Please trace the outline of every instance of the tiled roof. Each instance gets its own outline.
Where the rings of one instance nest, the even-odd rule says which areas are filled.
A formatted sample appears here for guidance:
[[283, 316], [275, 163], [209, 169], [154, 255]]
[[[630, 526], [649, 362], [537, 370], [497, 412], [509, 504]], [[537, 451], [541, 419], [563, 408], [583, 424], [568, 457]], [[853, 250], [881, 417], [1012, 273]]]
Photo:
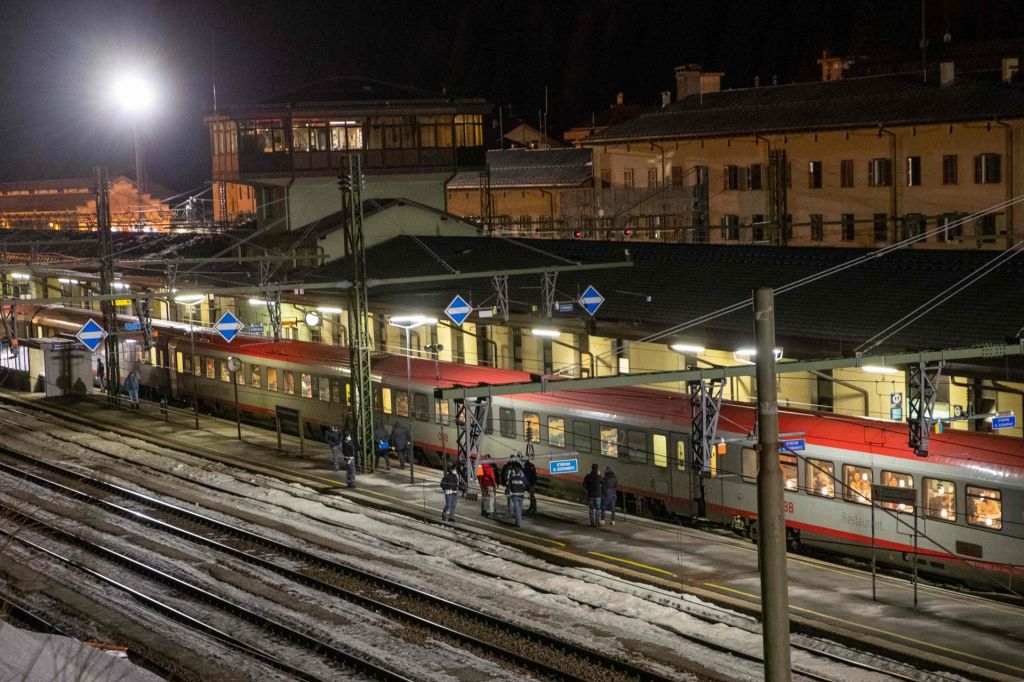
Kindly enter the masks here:
[[441, 103], [451, 103], [464, 99], [443, 93], [366, 78], [352, 77], [337, 77], [302, 86], [263, 100], [262, 104], [280, 104], [303, 103], [330, 104], [364, 102], [407, 101], [431, 101]]
[[[592, 180], [593, 174], [592, 155], [589, 149], [566, 148], [545, 150], [492, 150], [487, 152], [487, 165], [490, 172], [490, 188], [557, 187], [577, 187]], [[481, 181], [479, 172], [460, 172], [448, 184], [448, 189], [477, 189]]]
[[1024, 89], [1018, 84], [1005, 84], [999, 81], [961, 77], [945, 87], [934, 81], [924, 84], [919, 76], [902, 74], [722, 91], [684, 99], [659, 110], [597, 132], [588, 142], [599, 142], [720, 136], [889, 125], [904, 125], [1024, 117]]
[[78, 207], [86, 205], [93, 197], [92, 193], [71, 192], [55, 194], [37, 194], [6, 196], [0, 195], [0, 213], [8, 212], [13, 213], [36, 212], [48, 213], [57, 212], [75, 212]]

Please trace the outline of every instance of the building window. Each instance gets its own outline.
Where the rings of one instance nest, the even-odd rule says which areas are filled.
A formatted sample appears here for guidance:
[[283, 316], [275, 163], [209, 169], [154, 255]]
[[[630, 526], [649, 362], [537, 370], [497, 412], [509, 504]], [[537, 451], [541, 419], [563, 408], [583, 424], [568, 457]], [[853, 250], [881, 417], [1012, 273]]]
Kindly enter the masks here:
[[993, 242], [997, 232], [997, 225], [1001, 218], [1002, 214], [990, 213], [981, 216], [976, 220], [977, 230], [978, 234], [983, 241]]
[[748, 186], [750, 190], [763, 190], [763, 168], [762, 164], [753, 164], [748, 169]]
[[844, 464], [842, 469], [844, 486], [843, 497], [846, 501], [862, 504], [870, 504], [872, 500], [872, 472], [870, 468]]
[[958, 184], [958, 155], [943, 155], [943, 185], [954, 185]]
[[924, 494], [923, 507], [926, 516], [940, 520], [952, 522], [956, 520], [955, 497], [955, 486], [952, 482], [938, 479], [924, 478], [923, 483]]
[[926, 223], [926, 219], [924, 215], [920, 214], [909, 214], [902, 217], [902, 232], [901, 239], [907, 239], [916, 237], [923, 233]]
[[888, 240], [888, 215], [884, 213], [876, 213], [874, 216], [874, 238], [876, 242]]
[[454, 119], [455, 135], [455, 144], [459, 147], [479, 147], [483, 145], [483, 119], [481, 114], [457, 114]]
[[541, 443], [541, 435], [540, 416], [535, 413], [523, 413], [524, 434], [524, 438], [526, 442]]
[[752, 239], [755, 242], [760, 242], [765, 241], [765, 222], [763, 214], [756, 214], [751, 217]]
[[501, 436], [508, 438], [516, 438], [515, 410], [511, 408], [499, 408], [499, 428]]
[[647, 186], [650, 188], [656, 188], [658, 185], [658, 172], [656, 168], [649, 168], [647, 171]]
[[975, 174], [975, 184], [993, 184], [1001, 182], [1001, 155], [992, 153], [987, 153], [974, 156]]
[[822, 188], [822, 161], [810, 161], [808, 165], [808, 187], [812, 189]]
[[793, 241], [793, 219], [792, 214], [787, 213], [784, 217], [783, 229], [785, 242]]
[[665, 468], [668, 466], [668, 441], [667, 436], [660, 434], [652, 434], [652, 444], [653, 464], [658, 467]]
[[907, 186], [921, 186], [921, 158], [918, 156], [910, 156], [906, 158], [906, 178]]
[[810, 458], [806, 458], [805, 476], [807, 483], [809, 493], [815, 495], [832, 498], [835, 496], [834, 470], [834, 464], [828, 461]]
[[600, 428], [600, 438], [601, 454], [608, 457], [618, 457], [618, 452], [620, 439], [618, 427], [601, 425]]
[[855, 241], [855, 219], [854, 214], [841, 214], [841, 240], [849, 242]]
[[723, 186], [724, 190], [739, 190], [739, 167], [735, 165], [729, 165], [724, 167], [723, 176], [724, 181]]
[[820, 242], [824, 240], [823, 221], [823, 214], [810, 214], [810, 237], [812, 241]]
[[785, 171], [785, 185], [787, 189], [792, 189], [792, 162], [787, 160]]
[[1001, 517], [1001, 492], [997, 490], [968, 485], [966, 488], [967, 520], [969, 524], [990, 528], [994, 530], [1000, 530], [1002, 526]]
[[[914, 485], [913, 476], [909, 474], [887, 471], [882, 471], [881, 476], [881, 484], [887, 487], [913, 489]], [[904, 512], [912, 511], [907, 505], [887, 502], [882, 502], [883, 508]]]
[[739, 239], [739, 215], [723, 215], [721, 221], [722, 226], [721, 231], [721, 239], [728, 241], [735, 241]]
[[875, 158], [868, 161], [868, 182], [869, 186], [874, 187], [891, 186], [891, 164], [889, 158]]
[[938, 225], [942, 228], [941, 237], [941, 241], [950, 242], [961, 238], [963, 230], [962, 218], [959, 214], [951, 213], [947, 213], [941, 215], [938, 219]]
[[631, 188], [635, 187], [635, 180], [634, 169], [628, 168], [623, 170], [623, 186], [627, 188]]
[[683, 168], [679, 166], [671, 166], [671, 186], [674, 188], [683, 188]]
[[566, 442], [565, 431], [565, 419], [556, 417], [548, 417], [547, 421], [548, 437], [548, 445], [560, 448], [565, 447]]
[[840, 161], [840, 186], [844, 188], [850, 188], [854, 186], [854, 163], [852, 159], [845, 159]]
[[602, 168], [600, 172], [601, 183], [603, 187], [610, 187], [612, 179], [611, 178], [611, 169], [607, 168]]

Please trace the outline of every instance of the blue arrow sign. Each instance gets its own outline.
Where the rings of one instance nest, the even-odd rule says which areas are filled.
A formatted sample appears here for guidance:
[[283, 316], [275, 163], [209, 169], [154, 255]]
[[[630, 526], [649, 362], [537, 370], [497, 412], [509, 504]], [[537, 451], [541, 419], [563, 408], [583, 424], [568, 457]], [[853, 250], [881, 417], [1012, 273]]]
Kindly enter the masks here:
[[76, 338], [89, 350], [94, 352], [107, 336], [107, 332], [97, 323], [91, 319], [84, 324], [76, 335]]
[[580, 297], [579, 300], [580, 305], [586, 310], [589, 315], [593, 316], [605, 301], [605, 298], [590, 284]]
[[805, 439], [790, 439], [788, 440], [782, 440], [781, 445], [783, 450], [787, 450], [792, 452], [803, 451], [806, 449]]
[[571, 459], [559, 460], [551, 460], [549, 466], [549, 470], [551, 474], [559, 474], [578, 473], [578, 461], [575, 457]]
[[232, 312], [226, 311], [218, 320], [214, 325], [214, 329], [222, 336], [226, 342], [231, 343], [240, 330], [244, 326]]
[[1014, 415], [1009, 415], [1011, 416], [995, 417], [992, 420], [991, 425], [993, 429], [1015, 428], [1016, 424], [1016, 420]]
[[456, 295], [445, 309], [444, 312], [457, 326], [461, 326], [464, 321], [471, 313], [474, 308], [459, 295]]

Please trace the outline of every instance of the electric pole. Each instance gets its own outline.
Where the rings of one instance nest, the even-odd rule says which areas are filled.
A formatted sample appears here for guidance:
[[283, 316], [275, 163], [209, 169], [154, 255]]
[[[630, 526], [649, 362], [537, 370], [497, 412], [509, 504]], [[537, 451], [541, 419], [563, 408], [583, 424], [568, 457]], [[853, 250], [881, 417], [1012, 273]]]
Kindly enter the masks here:
[[114, 278], [111, 224], [111, 215], [109, 201], [109, 181], [107, 167], [95, 167], [95, 186], [97, 222], [101, 250], [100, 261], [100, 293], [105, 297], [101, 302], [103, 326], [107, 334], [105, 341], [106, 379], [106, 387], [109, 405], [117, 405], [120, 383], [120, 377], [117, 338], [117, 324], [115, 303], [110, 297]]
[[787, 682], [791, 680], [786, 552], [786, 531], [783, 507], [783, 479], [780, 456], [776, 378], [774, 304], [772, 288], [759, 288], [754, 291], [754, 327], [756, 343], [756, 367], [759, 447], [759, 468], [757, 480], [758, 518], [758, 547], [762, 605], [762, 630], [766, 682]]

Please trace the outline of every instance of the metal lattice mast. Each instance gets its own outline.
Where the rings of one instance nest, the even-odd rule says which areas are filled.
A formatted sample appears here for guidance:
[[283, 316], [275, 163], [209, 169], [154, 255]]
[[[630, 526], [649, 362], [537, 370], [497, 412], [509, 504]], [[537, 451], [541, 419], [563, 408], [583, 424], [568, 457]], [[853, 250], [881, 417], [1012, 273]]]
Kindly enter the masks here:
[[928, 456], [929, 433], [934, 421], [934, 408], [938, 387], [944, 365], [942, 361], [930, 366], [923, 362], [908, 365], [906, 374], [907, 408], [907, 416], [909, 436], [909, 445], [918, 456], [924, 457]]
[[348, 261], [350, 282], [348, 311], [349, 329], [349, 348], [352, 390], [349, 423], [359, 446], [358, 463], [363, 471], [372, 471], [375, 464], [373, 454], [373, 401], [371, 370], [371, 344], [368, 327], [368, 302], [361, 192], [363, 181], [360, 156], [353, 154], [348, 157], [347, 165], [339, 178], [339, 187], [342, 191], [345, 255]]
[[475, 499], [479, 488], [473, 465], [474, 458], [479, 462], [479, 450], [484, 432], [484, 426], [489, 418], [490, 406], [490, 399], [481, 397], [474, 400], [454, 399], [455, 408], [456, 442], [459, 460], [463, 462], [466, 468], [467, 476], [467, 488], [466, 495], [467, 499]]
[[94, 191], [96, 199], [97, 223], [101, 249], [100, 292], [105, 298], [101, 302], [103, 326], [107, 333], [105, 341], [106, 386], [110, 404], [116, 404], [119, 395], [120, 377], [117, 337], [115, 303], [110, 297], [114, 277], [113, 264], [113, 254], [109, 197], [110, 189], [107, 168], [96, 166]]
[[698, 505], [698, 516], [702, 517], [706, 516], [706, 504], [704, 494], [704, 479], [710, 474], [711, 454], [715, 444], [722, 397], [726, 379], [717, 378], [690, 382], [688, 386], [690, 397], [692, 413], [690, 441], [691, 460], [698, 475], [699, 489], [696, 498]]

